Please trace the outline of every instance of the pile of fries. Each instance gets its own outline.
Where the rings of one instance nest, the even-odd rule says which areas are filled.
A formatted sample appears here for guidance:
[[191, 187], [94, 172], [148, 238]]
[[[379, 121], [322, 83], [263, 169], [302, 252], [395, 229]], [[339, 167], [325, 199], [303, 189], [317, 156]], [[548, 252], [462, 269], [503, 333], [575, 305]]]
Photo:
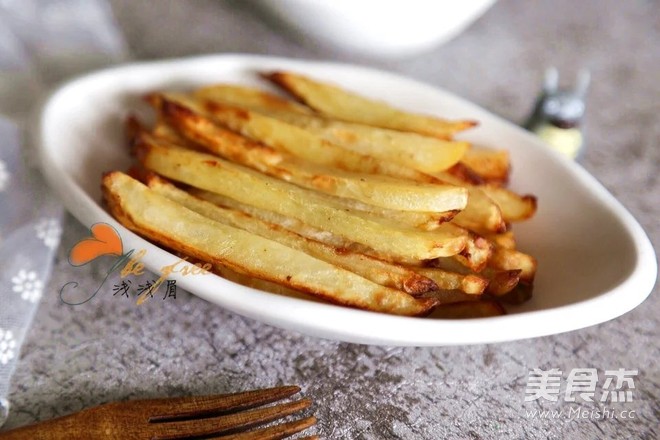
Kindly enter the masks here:
[[318, 299], [355, 308], [400, 315], [452, 318], [495, 316], [505, 313], [502, 303], [520, 303], [530, 298], [536, 267], [535, 258], [517, 250], [510, 224], [530, 218], [537, 208], [534, 196], [521, 196], [505, 188], [510, 170], [508, 154], [454, 139], [454, 135], [477, 124], [472, 121], [452, 121], [402, 111], [338, 87], [289, 72], [277, 72], [263, 76], [297, 99], [291, 100], [253, 88], [223, 84], [206, 87], [188, 93], [156, 92], [146, 97], [158, 117], [151, 128], [130, 116], [127, 125], [128, 142], [138, 164], [127, 173], [112, 171], [102, 177], [103, 198], [112, 215], [130, 230], [194, 262], [210, 263], [215, 273], [239, 283], [280, 294]]

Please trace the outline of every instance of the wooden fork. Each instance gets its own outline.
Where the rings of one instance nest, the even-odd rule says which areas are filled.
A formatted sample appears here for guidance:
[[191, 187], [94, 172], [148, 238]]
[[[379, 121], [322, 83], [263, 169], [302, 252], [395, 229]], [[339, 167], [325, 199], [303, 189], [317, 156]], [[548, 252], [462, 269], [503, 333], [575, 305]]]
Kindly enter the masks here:
[[[114, 402], [81, 411], [74, 414], [20, 428], [0, 434], [0, 440], [119, 439], [133, 439], [152, 440], [208, 438], [230, 440], [272, 440], [286, 438], [315, 424], [317, 419], [313, 416], [254, 430], [250, 429], [301, 411], [311, 405], [311, 399], [303, 399], [271, 406], [263, 406], [299, 393], [300, 388], [296, 386], [284, 386], [233, 394]], [[304, 439], [319, 439], [316, 435]]]

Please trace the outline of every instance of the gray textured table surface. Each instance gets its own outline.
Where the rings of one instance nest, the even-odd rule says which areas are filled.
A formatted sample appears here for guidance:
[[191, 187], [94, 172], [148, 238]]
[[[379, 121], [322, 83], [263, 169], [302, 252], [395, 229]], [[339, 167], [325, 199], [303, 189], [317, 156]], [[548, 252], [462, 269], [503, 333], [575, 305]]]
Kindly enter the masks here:
[[[13, 427], [117, 399], [235, 391], [284, 383], [301, 384], [304, 394], [315, 401], [314, 411], [320, 421], [316, 431], [326, 438], [556, 438], [658, 438], [660, 385], [658, 314], [660, 307], [657, 287], [646, 302], [625, 316], [595, 327], [556, 336], [494, 345], [425, 349], [370, 347], [315, 339], [242, 318], [180, 291], [176, 301], [160, 301], [140, 308], [107, 294], [74, 309], [58, 302], [57, 289], [75, 277], [84, 288], [95, 289], [105, 274], [101, 266], [70, 267], [66, 253], [87, 231], [69, 215], [53, 276], [24, 346], [11, 391], [13, 411], [6, 427]], [[550, 63], [569, 73], [584, 65], [593, 71], [593, 86], [589, 101], [589, 148], [583, 161], [586, 168], [623, 202], [644, 227], [657, 249], [660, 244], [660, 215], [658, 93], [660, 6], [654, 1], [501, 1], [458, 38], [428, 54], [406, 60], [374, 62], [296, 42], [274, 30], [239, 2], [198, 1], [158, 2], [115, 0], [112, 5], [135, 58], [149, 59], [215, 52], [247, 52], [306, 58], [321, 58], [371, 64], [445, 87], [509, 119], [518, 121], [528, 113], [544, 67]], [[592, 403], [524, 403], [528, 372], [534, 368], [559, 368], [567, 374], [573, 368], [638, 369], [633, 401], [616, 407], [635, 411], [635, 419], [601, 417], [544, 419], [526, 414], [534, 409], [596, 408]]]

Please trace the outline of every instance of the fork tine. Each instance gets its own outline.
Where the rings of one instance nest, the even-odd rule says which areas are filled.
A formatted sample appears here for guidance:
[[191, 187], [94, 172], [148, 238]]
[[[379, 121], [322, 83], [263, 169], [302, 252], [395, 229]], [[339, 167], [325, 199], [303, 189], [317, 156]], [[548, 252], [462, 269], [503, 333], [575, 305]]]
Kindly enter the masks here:
[[290, 422], [280, 424], [252, 431], [225, 436], [213, 437], [212, 438], [223, 440], [278, 440], [283, 439], [308, 428], [312, 426], [318, 421], [314, 416]]
[[205, 396], [198, 396], [160, 399], [156, 401], [150, 401], [149, 406], [152, 412], [148, 422], [161, 422], [218, 415], [230, 412], [236, 412], [260, 406], [283, 399], [299, 392], [300, 388], [296, 386], [283, 386], [278, 387], [232, 394]]
[[150, 425], [154, 433], [153, 440], [171, 440], [189, 438], [206, 437], [223, 433], [236, 433], [267, 422], [284, 417], [309, 407], [312, 403], [309, 398], [296, 401], [268, 407], [255, 409], [218, 417], [154, 424]]

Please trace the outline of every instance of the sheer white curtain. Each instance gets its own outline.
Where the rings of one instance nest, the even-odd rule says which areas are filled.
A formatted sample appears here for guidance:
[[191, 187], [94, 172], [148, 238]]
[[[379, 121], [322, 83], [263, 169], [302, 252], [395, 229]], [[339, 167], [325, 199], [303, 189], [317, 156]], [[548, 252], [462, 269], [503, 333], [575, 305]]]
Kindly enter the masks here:
[[0, 427], [9, 412], [9, 383], [17, 362], [22, 344], [42, 295], [55, 293], [47, 284], [61, 232], [62, 208], [49, 191], [37, 169], [38, 160], [33, 153], [27, 127], [41, 97], [50, 87], [73, 75], [126, 59], [126, 51], [122, 38], [113, 21], [109, 7], [104, 0], [0, 0]]

